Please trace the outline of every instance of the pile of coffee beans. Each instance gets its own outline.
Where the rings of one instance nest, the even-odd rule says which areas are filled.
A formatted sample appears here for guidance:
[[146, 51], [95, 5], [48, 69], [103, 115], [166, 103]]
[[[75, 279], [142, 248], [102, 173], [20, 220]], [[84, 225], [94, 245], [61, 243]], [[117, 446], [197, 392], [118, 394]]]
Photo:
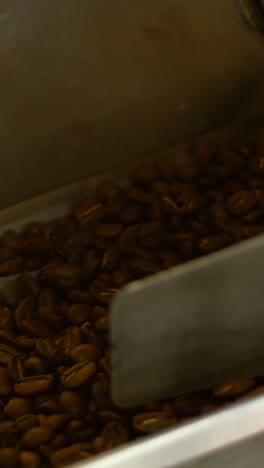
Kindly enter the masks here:
[[157, 160], [153, 165], [138, 167], [131, 176], [131, 185], [123, 187], [112, 181], [101, 183], [93, 197], [82, 198], [62, 219], [46, 223], [34, 223], [26, 226], [22, 232], [7, 231], [0, 239], [0, 275], [22, 274], [8, 283], [0, 290], [0, 467], [38, 468], [63, 466], [84, 459], [91, 459], [97, 454], [113, 448], [139, 437], [208, 413], [234, 401], [264, 392], [264, 377], [250, 378], [197, 393], [159, 402], [151, 402], [143, 407], [130, 410], [116, 409], [110, 397], [109, 322], [109, 306], [113, 297], [129, 282], [210, 253], [264, 232], [264, 138], [250, 145], [237, 140], [218, 147], [210, 144], [197, 146], [196, 162], [178, 166], [168, 160]]

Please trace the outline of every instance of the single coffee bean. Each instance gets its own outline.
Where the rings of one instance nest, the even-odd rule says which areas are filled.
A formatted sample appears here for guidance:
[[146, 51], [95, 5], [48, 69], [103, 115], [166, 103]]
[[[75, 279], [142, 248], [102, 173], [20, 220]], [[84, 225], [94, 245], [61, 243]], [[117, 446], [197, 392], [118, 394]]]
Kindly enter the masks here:
[[230, 244], [230, 237], [224, 234], [218, 234], [220, 235], [215, 235], [204, 238], [199, 241], [199, 249], [203, 252], [212, 252], [216, 250], [220, 249]]
[[3, 468], [17, 468], [18, 466], [18, 459], [19, 461], [18, 454], [18, 450], [14, 448], [3, 448], [1, 449], [0, 450], [0, 466]]
[[82, 416], [85, 412], [86, 403], [85, 399], [78, 394], [78, 393], [70, 391], [65, 391], [60, 394], [59, 399], [59, 404], [62, 410], [66, 412], [71, 418], [77, 418]]
[[66, 435], [62, 434], [59, 434], [55, 436], [49, 444], [49, 448], [51, 451], [51, 453], [53, 453], [63, 448], [67, 445], [67, 439]]
[[119, 237], [123, 230], [123, 225], [121, 224], [113, 224], [108, 223], [110, 224], [98, 224], [95, 228], [95, 232], [97, 236], [110, 239]]
[[169, 412], [152, 412], [148, 413], [140, 413], [133, 417], [133, 425], [135, 429], [141, 432], [149, 433], [159, 431], [173, 424], [177, 424], [177, 419], [174, 415]]
[[27, 375], [34, 375], [45, 374], [45, 373], [47, 369], [45, 362], [43, 359], [36, 356], [31, 356], [33, 357], [30, 357], [24, 361], [24, 369]]
[[54, 334], [53, 330], [44, 324], [40, 321], [36, 320], [23, 320], [21, 324], [21, 329], [30, 336], [36, 337], [51, 338], [55, 335]]
[[[62, 427], [64, 427], [67, 422], [70, 418], [70, 415], [68, 414], [57, 413], [49, 416], [47, 420], [48, 425], [52, 426], [55, 429], [53, 430], [58, 430]], [[68, 407], [67, 408], [68, 410]]]
[[61, 379], [61, 383], [65, 388], [72, 389], [79, 387], [86, 383], [93, 375], [96, 371], [96, 363], [91, 363], [81, 362], [69, 368], [62, 374]]
[[122, 224], [128, 225], [143, 222], [146, 218], [146, 212], [145, 208], [141, 205], [134, 203], [133, 203], [124, 209], [120, 215], [120, 220]]
[[21, 329], [22, 327], [22, 322], [26, 320], [30, 320], [33, 319], [34, 313], [36, 309], [36, 301], [32, 298], [25, 298], [20, 302], [15, 311], [15, 319], [17, 328]]
[[84, 290], [70, 290], [68, 294], [68, 298], [71, 303], [87, 304], [91, 305], [92, 303], [92, 298], [89, 292]]
[[89, 305], [87, 304], [75, 304], [71, 306], [70, 306], [68, 310], [67, 309], [66, 318], [74, 325], [81, 326], [81, 325], [89, 320], [91, 316], [91, 309]]
[[240, 381], [231, 383], [229, 384], [224, 384], [219, 386], [214, 389], [214, 395], [218, 397], [226, 397], [239, 395], [247, 392], [253, 388], [255, 384], [255, 383], [254, 379], [245, 379]]
[[64, 290], [76, 289], [80, 289], [80, 275], [81, 273], [79, 265], [68, 265], [64, 264], [64, 265], [47, 268], [43, 269], [40, 273], [41, 280], [56, 287], [56, 288]]
[[117, 446], [125, 443], [129, 440], [130, 436], [129, 432], [127, 428], [124, 424], [114, 421], [116, 422], [111, 422], [106, 425], [103, 430], [100, 436], [104, 439], [105, 443], [105, 449], [111, 449]]
[[95, 200], [84, 200], [75, 208], [74, 213], [76, 219], [81, 225], [89, 223], [92, 223], [100, 221], [103, 217], [105, 213], [106, 209], [103, 203], [99, 202]]
[[24, 367], [21, 360], [20, 359], [13, 356], [8, 360], [7, 366], [9, 374], [12, 380], [16, 380], [24, 377]]
[[28, 397], [40, 394], [49, 391], [52, 387], [54, 383], [54, 379], [52, 375], [44, 374], [42, 375], [25, 377], [17, 381], [14, 386], [15, 392], [20, 395]]
[[56, 395], [48, 393], [46, 394], [42, 394], [36, 397], [34, 405], [35, 411], [38, 413], [42, 413], [46, 418], [46, 414], [58, 413], [59, 409], [58, 400], [57, 395]]
[[256, 197], [253, 191], [240, 190], [240, 191], [234, 193], [227, 201], [227, 208], [230, 213], [234, 215], [239, 215], [237, 216], [245, 215], [251, 211], [255, 208], [257, 202]]
[[14, 447], [17, 443], [16, 434], [15, 436], [14, 429], [14, 425], [13, 421], [5, 421], [1, 423], [0, 424], [0, 447]]
[[39, 446], [39, 445], [47, 443], [51, 440], [54, 435], [54, 431], [52, 427], [48, 425], [43, 425], [35, 427], [34, 427], [26, 432], [23, 436], [21, 440], [21, 444], [23, 448], [30, 449], [34, 449], [34, 448]]
[[0, 310], [0, 326], [1, 330], [11, 331], [13, 330], [15, 326], [15, 322], [14, 315], [10, 308], [8, 307], [1, 307]]
[[72, 360], [76, 363], [80, 362], [85, 361], [88, 363], [95, 362], [99, 361], [102, 355], [102, 353], [99, 347], [94, 344], [82, 344], [72, 349], [70, 356]]
[[30, 451], [22, 451], [20, 452], [19, 453], [19, 468], [40, 468], [41, 464], [41, 460], [39, 455], [37, 453]]
[[58, 337], [58, 340], [56, 340], [56, 343], [61, 350], [63, 351], [66, 356], [69, 355], [73, 347], [80, 345], [83, 341], [83, 333], [82, 328], [76, 327], [68, 327], [63, 333], [62, 335]]
[[81, 455], [81, 445], [79, 444], [76, 444], [72, 445], [57, 451], [51, 456], [51, 462], [53, 466], [64, 466], [75, 462], [79, 460]]
[[10, 380], [9, 374], [6, 368], [2, 367], [0, 367], [0, 396], [6, 397], [7, 396], [12, 392], [12, 384]]
[[0, 343], [8, 344], [13, 345], [15, 345], [16, 337], [16, 335], [10, 331], [0, 329]]
[[21, 350], [26, 351], [32, 350], [35, 346], [35, 342], [36, 342], [35, 338], [31, 338], [23, 335], [17, 338], [15, 343], [17, 348]]
[[9, 359], [13, 357], [18, 358], [22, 358], [25, 356], [24, 355], [20, 350], [13, 346], [1, 343], [0, 346], [0, 363], [4, 364], [5, 365], [8, 363]]
[[26, 414], [32, 413], [32, 403], [28, 399], [16, 397], [9, 400], [4, 409], [5, 414], [7, 415], [9, 419], [15, 420], [22, 416]]
[[26, 414], [22, 416], [21, 416], [15, 420], [14, 425], [14, 432], [19, 435], [23, 434], [32, 428], [39, 425], [38, 417], [34, 414]]

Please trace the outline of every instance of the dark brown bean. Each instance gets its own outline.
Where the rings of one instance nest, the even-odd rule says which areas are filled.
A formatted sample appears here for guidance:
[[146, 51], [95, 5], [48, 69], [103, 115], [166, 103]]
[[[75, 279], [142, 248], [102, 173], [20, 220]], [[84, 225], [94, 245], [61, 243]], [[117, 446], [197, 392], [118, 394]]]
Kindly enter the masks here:
[[36, 415], [34, 414], [26, 414], [22, 416], [21, 416], [15, 420], [14, 425], [14, 429], [15, 433], [19, 435], [24, 433], [31, 429], [32, 428], [39, 425], [39, 421]]
[[99, 347], [94, 344], [82, 344], [72, 349], [71, 353], [70, 354], [71, 359], [76, 363], [83, 362], [81, 361], [86, 361], [86, 363], [96, 362], [100, 360], [102, 353]]
[[87, 304], [75, 304], [71, 306], [70, 306], [66, 314], [67, 319], [73, 324], [79, 326], [86, 322], [90, 319], [91, 315], [91, 309], [89, 305]]
[[52, 438], [54, 434], [54, 431], [52, 427], [48, 425], [40, 425], [42, 426], [34, 427], [26, 432], [23, 436], [21, 440], [21, 444], [23, 448], [29, 449], [33, 449], [38, 446], [42, 444], [48, 443]]
[[219, 386], [214, 389], [214, 395], [218, 397], [226, 397], [240, 395], [249, 391], [253, 388], [255, 384], [255, 380], [253, 379], [245, 379], [240, 381], [239, 381], [228, 384], [224, 384]]
[[6, 397], [6, 396], [10, 395], [10, 394], [12, 390], [12, 384], [10, 380], [9, 374], [6, 368], [2, 367], [0, 367], [0, 396]]
[[91, 363], [81, 362], [69, 368], [62, 374], [61, 378], [61, 382], [64, 387], [68, 389], [72, 389], [77, 388], [81, 386], [87, 382], [92, 377], [96, 370], [96, 366], [95, 363]]
[[76, 418], [81, 417], [85, 413], [86, 403], [85, 399], [78, 394], [78, 393], [70, 391], [65, 391], [60, 394], [59, 398], [59, 402], [61, 409], [67, 413], [71, 418]]
[[49, 391], [52, 387], [54, 383], [54, 379], [52, 375], [44, 374], [43, 375], [33, 376], [26, 377], [18, 380], [17, 381], [14, 386], [16, 393], [22, 396], [30, 397], [42, 393]]
[[45, 374], [47, 368], [45, 363], [44, 360], [36, 356], [31, 356], [33, 357], [30, 357], [24, 361], [24, 368], [27, 375], [34, 375]]
[[110, 239], [119, 237], [123, 230], [123, 225], [121, 224], [115, 223], [117, 224], [112, 224], [108, 223], [110, 224], [98, 224], [95, 228], [95, 232], [97, 236], [105, 238], [110, 238]]
[[8, 360], [7, 365], [9, 376], [14, 380], [16, 380], [24, 377], [24, 367], [20, 359], [13, 356]]
[[256, 205], [257, 202], [256, 197], [253, 191], [250, 191], [242, 190], [238, 192], [236, 192], [228, 199], [227, 204], [227, 208], [231, 214], [236, 215], [244, 215], [248, 213], [254, 209]]
[[72, 445], [57, 451], [51, 456], [51, 463], [55, 466], [62, 466], [70, 464], [80, 460], [81, 456], [81, 445], [79, 444], [76, 444]]
[[123, 424], [117, 421], [113, 422], [111, 422], [106, 425], [103, 430], [100, 436], [104, 439], [105, 443], [105, 449], [111, 449], [119, 445], [126, 443], [129, 439], [130, 435], [128, 430], [126, 426]]
[[199, 241], [199, 249], [203, 252], [212, 252], [216, 250], [220, 249], [230, 244], [230, 237], [224, 234], [218, 234], [220, 235], [215, 235], [204, 238]]
[[19, 467], [22, 468], [39, 468], [41, 465], [41, 460], [38, 454], [34, 452], [28, 451], [21, 451], [19, 454]]
[[5, 414], [7, 415], [9, 419], [15, 420], [21, 416], [26, 415], [24, 414], [32, 413], [32, 403], [28, 399], [16, 397], [10, 400], [7, 404], [4, 409]]
[[133, 425], [135, 429], [141, 432], [149, 433], [159, 431], [173, 424], [177, 424], [177, 419], [175, 415], [168, 412], [151, 412], [147, 413], [140, 413], [133, 417]]
[[18, 466], [18, 459], [19, 461], [18, 454], [18, 450], [14, 448], [3, 448], [1, 449], [0, 450], [0, 466], [3, 468], [17, 468]]
[[6, 307], [1, 307], [0, 310], [0, 326], [1, 330], [11, 331], [13, 330], [15, 326], [15, 322], [14, 315], [10, 308]]

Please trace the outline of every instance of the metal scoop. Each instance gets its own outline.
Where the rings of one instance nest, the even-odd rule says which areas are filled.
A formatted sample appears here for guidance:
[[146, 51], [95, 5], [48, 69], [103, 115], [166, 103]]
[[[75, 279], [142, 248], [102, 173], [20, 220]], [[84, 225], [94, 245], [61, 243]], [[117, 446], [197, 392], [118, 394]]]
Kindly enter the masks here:
[[231, 247], [222, 251], [127, 286], [122, 294], [114, 301], [112, 309], [112, 391], [115, 402], [122, 406], [139, 405], [146, 402], [204, 388], [246, 376], [260, 375], [264, 370], [264, 235], [237, 246]]

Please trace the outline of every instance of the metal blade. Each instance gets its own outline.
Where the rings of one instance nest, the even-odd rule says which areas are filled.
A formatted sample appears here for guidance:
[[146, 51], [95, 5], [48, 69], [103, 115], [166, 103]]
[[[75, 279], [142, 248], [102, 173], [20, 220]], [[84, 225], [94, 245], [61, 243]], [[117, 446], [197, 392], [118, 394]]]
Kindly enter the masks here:
[[260, 397], [239, 405], [235, 405], [216, 414], [158, 435], [130, 445], [122, 449], [101, 457], [89, 464], [89, 468], [184, 468], [262, 468], [264, 461], [264, 398]]
[[112, 393], [115, 403], [121, 406], [131, 406], [191, 391], [202, 389], [239, 378], [257, 375], [264, 372], [264, 237], [261, 236], [209, 256], [131, 284], [114, 301], [111, 312], [112, 368]]

